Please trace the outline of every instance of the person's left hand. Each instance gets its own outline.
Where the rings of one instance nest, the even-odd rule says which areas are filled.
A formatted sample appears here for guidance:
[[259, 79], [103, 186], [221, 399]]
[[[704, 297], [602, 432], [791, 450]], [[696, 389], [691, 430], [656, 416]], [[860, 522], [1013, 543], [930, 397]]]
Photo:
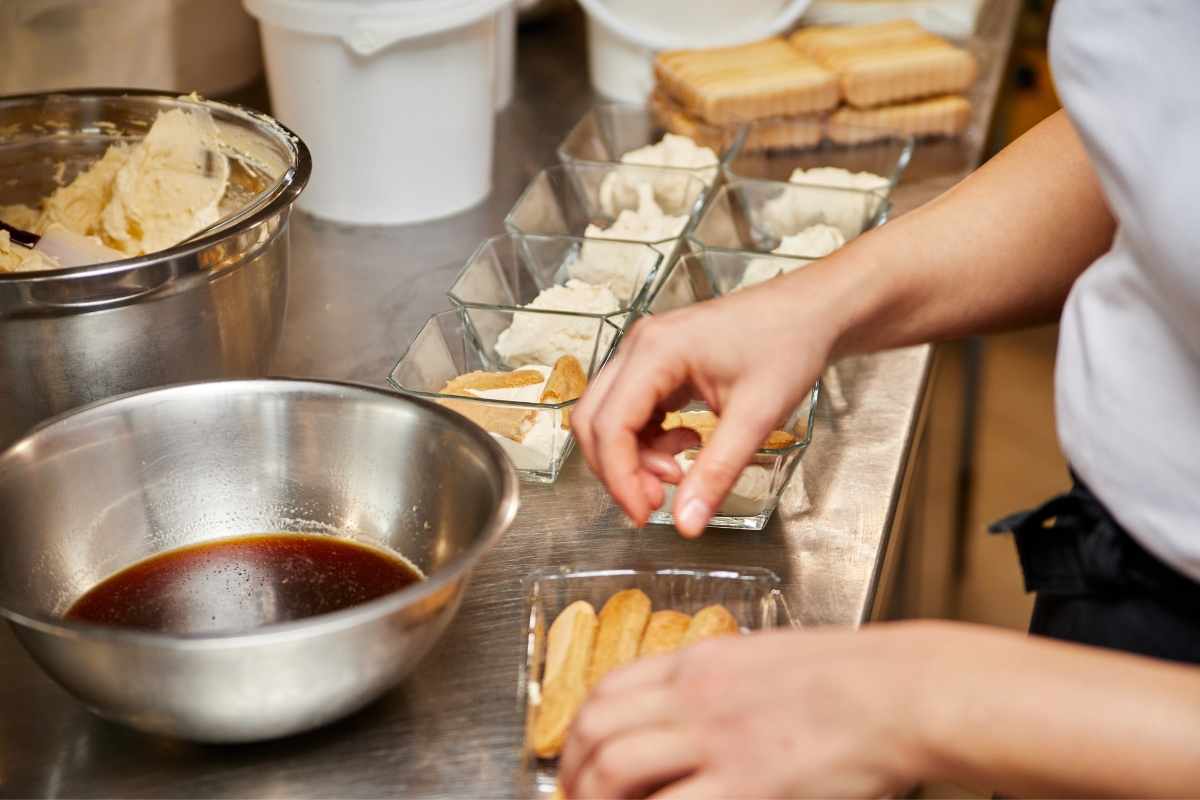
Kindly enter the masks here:
[[576, 720], [560, 761], [559, 784], [570, 798], [703, 798], [815, 796], [881, 797], [902, 792], [924, 776], [926, 756], [919, 735], [919, 701], [926, 693], [929, 638], [941, 634], [935, 624], [884, 624], [865, 631], [776, 632], [711, 640], [674, 654], [638, 662], [612, 674], [595, 688]]

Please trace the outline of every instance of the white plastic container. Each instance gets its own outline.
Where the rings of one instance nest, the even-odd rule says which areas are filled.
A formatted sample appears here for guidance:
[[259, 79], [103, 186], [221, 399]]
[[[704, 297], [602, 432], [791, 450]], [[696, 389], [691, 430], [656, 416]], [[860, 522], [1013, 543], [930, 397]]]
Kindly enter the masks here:
[[654, 54], [662, 50], [725, 46], [745, 43], [777, 34], [791, 27], [805, 11], [812, 0], [652, 0], [579, 0], [588, 17], [589, 63], [592, 84], [599, 93], [617, 101], [638, 104], [645, 102], [654, 84], [652, 65]]
[[354, 224], [403, 224], [443, 217], [476, 205], [490, 193], [494, 124], [497, 13], [509, 0], [245, 0], [246, 8], [260, 20], [274, 115], [295, 130], [313, 151], [312, 181], [298, 204], [302, 209], [322, 218]]

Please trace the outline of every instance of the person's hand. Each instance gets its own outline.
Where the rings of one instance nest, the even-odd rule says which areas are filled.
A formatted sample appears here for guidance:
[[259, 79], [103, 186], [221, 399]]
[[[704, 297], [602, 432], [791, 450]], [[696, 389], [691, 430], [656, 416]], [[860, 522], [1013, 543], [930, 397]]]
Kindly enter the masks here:
[[933, 655], [948, 636], [935, 623], [881, 625], [865, 631], [777, 632], [711, 640], [670, 655], [638, 662], [611, 674], [595, 688], [574, 723], [560, 761], [559, 784], [569, 798], [705, 798], [817, 796], [881, 797], [904, 791], [928, 772], [928, 758], [920, 734], [924, 705]]
[[[793, 290], [799, 272], [758, 287], [635, 323], [613, 360], [600, 372], [572, 412], [572, 426], [589, 465], [633, 521], [640, 526], [665, 499], [661, 481], [680, 484], [673, 509], [677, 529], [685, 536], [698, 536], [767, 434], [796, 407], [817, 379], [830, 354], [836, 327], [826, 317], [829, 307]], [[670, 455], [696, 443], [695, 434], [683, 429], [661, 431], [663, 413], [680, 408], [693, 398], [704, 400], [721, 418], [721, 423], [685, 478]]]

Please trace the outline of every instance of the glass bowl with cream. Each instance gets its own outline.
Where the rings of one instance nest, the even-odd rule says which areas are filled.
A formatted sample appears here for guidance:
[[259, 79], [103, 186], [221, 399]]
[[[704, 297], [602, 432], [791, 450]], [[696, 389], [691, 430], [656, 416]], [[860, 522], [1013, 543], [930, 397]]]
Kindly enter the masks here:
[[[820, 140], [810, 147], [773, 149], [742, 147], [721, 165], [727, 180], [746, 178], [786, 181], [810, 185], [859, 189], [878, 192], [887, 197], [897, 185], [913, 157], [916, 146], [914, 136], [890, 130], [863, 129], [842, 125], [831, 127], [826, 123]], [[747, 138], [754, 139], [756, 126], [769, 125], [768, 121], [763, 123], [753, 123], [748, 127]]]
[[[818, 383], [803, 401], [764, 441], [743, 470], [709, 522], [709, 527], [758, 531], [764, 528], [787, 490], [794, 494], [792, 507], [801, 514], [810, 507], [800, 466], [803, 455], [811, 442], [819, 393]], [[720, 420], [704, 403], [695, 402], [678, 411], [668, 413], [663, 424], [664, 429], [681, 427], [693, 430], [700, 440], [700, 446], [678, 452], [674, 458], [685, 474], [693, 467]], [[651, 513], [650, 522], [654, 524], [674, 525], [672, 509], [676, 487], [664, 483], [665, 498], [661, 507]]]
[[529, 308], [609, 317], [621, 328], [644, 304], [661, 268], [662, 254], [651, 245], [637, 242], [561, 236], [527, 236], [507, 234], [487, 239], [470, 258], [448, 292], [451, 301], [458, 306], [489, 308]]
[[403, 393], [432, 400], [472, 420], [491, 434], [509, 456], [522, 480], [552, 484], [572, 449], [574, 440], [570, 427], [570, 410], [597, 371], [609, 358], [621, 332], [608, 316], [591, 316], [534, 309], [529, 310], [463, 307], [432, 315], [389, 374], [388, 383]]
[[601, 103], [589, 110], [566, 136], [557, 151], [562, 164], [589, 163], [621, 163], [648, 166], [689, 172], [711, 186], [719, 176], [720, 168], [738, 155], [743, 136], [741, 127], [727, 128], [697, 123], [698, 129], [690, 136], [667, 131], [650, 110], [641, 106], [613, 103]]
[[[789, 509], [801, 514], [809, 508], [802, 467], [802, 457], [811, 441], [818, 402], [821, 397], [830, 396], [829, 405], [835, 409], [843, 403], [841, 382], [834, 367], [830, 367], [806, 398], [764, 443], [741, 474], [711, 523], [711, 527], [761, 531], [786, 494]], [[661, 315], [755, 285], [754, 275], [766, 272], [784, 274], [804, 267], [816, 260], [802, 257], [717, 250], [697, 249], [679, 256], [668, 270], [658, 290], [648, 303], [646, 314]], [[706, 406], [697, 402], [682, 410], [676, 419], [669, 417], [666, 426], [684, 426], [697, 431], [703, 444], [717, 420]], [[664, 504], [651, 515], [651, 523], [674, 524], [671, 509], [675, 488], [668, 485]], [[676, 454], [676, 460], [685, 471], [689, 470], [700, 453], [700, 447]]]
[[547, 168], [534, 178], [524, 191], [505, 220], [507, 230], [514, 234], [550, 236], [554, 235], [648, 243], [664, 255], [664, 264], [674, 258], [681, 240], [697, 219], [710, 190], [705, 182], [688, 171], [626, 164], [575, 163]]
[[741, 179], [726, 184], [717, 191], [688, 237], [702, 248], [818, 258], [828, 255], [866, 231], [883, 223], [891, 206], [884, 196], [876, 192], [853, 189], [795, 184], [787, 182]]
[[819, 259], [792, 255], [704, 249], [694, 245], [675, 261], [646, 305], [646, 313], [653, 315], [663, 313], [751, 287], [771, 279], [805, 267]]

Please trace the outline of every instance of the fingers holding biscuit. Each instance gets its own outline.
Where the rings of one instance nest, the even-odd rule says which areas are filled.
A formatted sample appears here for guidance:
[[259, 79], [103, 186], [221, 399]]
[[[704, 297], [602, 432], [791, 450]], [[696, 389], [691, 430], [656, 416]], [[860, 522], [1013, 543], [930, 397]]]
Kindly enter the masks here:
[[733, 486], [782, 413], [777, 401], [770, 398], [770, 386], [743, 385], [736, 388], [725, 408], [720, 409], [724, 424], [718, 424], [676, 493], [673, 511], [676, 528], [686, 538], [695, 538], [701, 534], [723, 499]]

